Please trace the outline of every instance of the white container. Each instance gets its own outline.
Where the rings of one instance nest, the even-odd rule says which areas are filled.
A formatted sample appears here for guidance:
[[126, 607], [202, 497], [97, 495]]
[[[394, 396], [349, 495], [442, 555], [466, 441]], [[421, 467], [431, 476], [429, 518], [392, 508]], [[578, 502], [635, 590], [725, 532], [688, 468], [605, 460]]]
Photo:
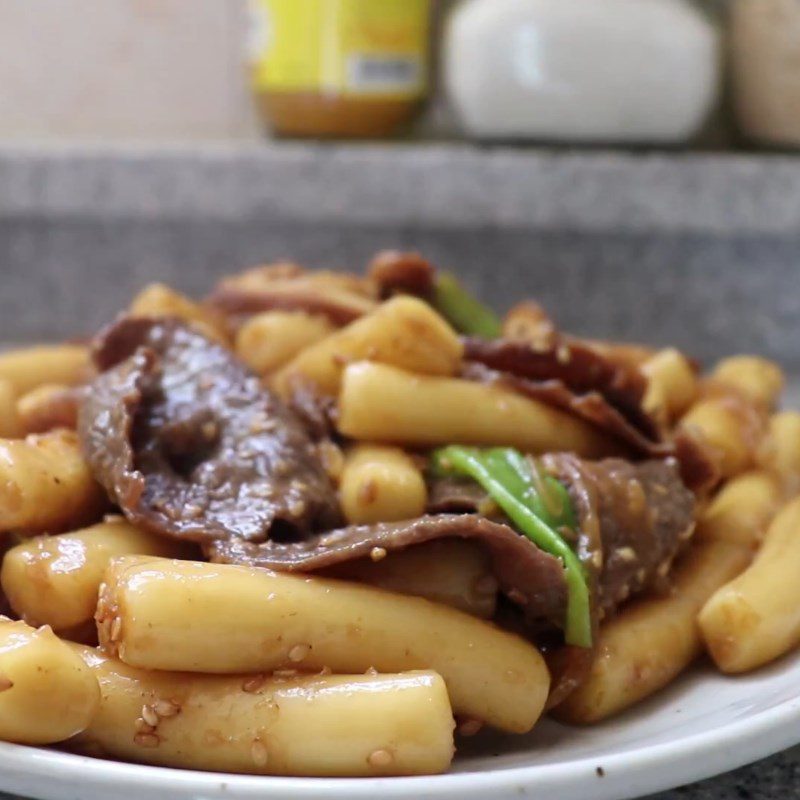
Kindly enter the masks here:
[[467, 132], [475, 137], [501, 139], [538, 139], [579, 142], [681, 143], [696, 133], [707, 119], [718, 97], [721, 72], [719, 38], [713, 24], [684, 0], [465, 0], [452, 14], [447, 23], [443, 56], [444, 81], [448, 95]]
[[734, 108], [741, 131], [750, 139], [772, 145], [800, 146], [800, 0], [736, 0], [731, 11], [731, 62]]

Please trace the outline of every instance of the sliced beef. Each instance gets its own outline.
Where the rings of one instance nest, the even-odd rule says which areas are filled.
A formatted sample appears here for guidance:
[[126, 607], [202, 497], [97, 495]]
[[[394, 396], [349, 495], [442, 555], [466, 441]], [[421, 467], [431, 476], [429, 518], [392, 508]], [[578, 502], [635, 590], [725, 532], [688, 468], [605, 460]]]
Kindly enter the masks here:
[[[573, 544], [592, 579], [595, 615], [597, 619], [612, 611], [629, 596], [651, 586], [668, 571], [672, 559], [693, 531], [694, 496], [682, 485], [674, 460], [633, 464], [617, 459], [589, 463], [566, 453], [543, 458], [544, 467], [567, 485], [581, 521]], [[562, 624], [565, 610], [566, 592], [561, 563], [502, 522], [472, 513], [441, 513], [402, 522], [345, 527], [301, 542], [287, 543], [268, 541], [260, 544], [235, 538], [210, 542], [205, 549], [212, 561], [242, 564], [291, 572], [310, 572], [369, 556], [374, 547], [394, 551], [439, 538], [476, 538], [489, 552], [501, 590], [522, 609], [529, 623]], [[471, 512], [486, 506], [486, 495], [455, 480], [431, 485], [433, 506]]]
[[485, 547], [491, 558], [494, 572], [502, 591], [524, 608], [528, 617], [533, 620], [549, 619], [561, 623], [566, 601], [566, 588], [560, 561], [541, 550], [507, 525], [476, 515], [441, 514], [425, 516], [411, 521], [352, 526], [326, 533], [306, 542], [284, 543], [270, 541], [260, 544], [234, 539], [214, 541], [205, 546], [206, 553], [212, 561], [247, 565], [287, 572], [312, 572], [350, 561], [368, 557], [375, 547], [391, 552], [436, 539], [461, 538], [477, 540]]
[[335, 398], [320, 394], [313, 384], [305, 384], [300, 378], [292, 381], [289, 387], [289, 397], [287, 401], [291, 409], [297, 416], [311, 437], [316, 440], [329, 439], [335, 437], [335, 425], [337, 408]]
[[433, 292], [435, 279], [435, 268], [419, 253], [396, 251], [380, 251], [371, 261], [368, 268], [368, 277], [378, 285], [378, 293], [381, 298], [387, 298], [396, 293], [412, 294], [424, 298], [430, 297]]
[[447, 513], [476, 513], [488, 503], [488, 494], [473, 480], [448, 477], [446, 478], [435, 478], [429, 482], [427, 508], [428, 512], [436, 514]]
[[525, 341], [502, 339], [489, 341], [470, 337], [465, 339], [465, 359], [534, 384], [545, 382], [558, 382], [574, 396], [596, 394], [621, 415], [631, 428], [647, 439], [657, 442], [660, 436], [658, 428], [653, 419], [640, 406], [648, 385], [642, 372], [609, 359], [585, 343], [562, 335], [550, 337], [546, 343], [534, 344]]
[[679, 427], [674, 433], [671, 444], [675, 457], [678, 461], [683, 482], [699, 496], [707, 495], [714, 487], [718, 485], [722, 477], [717, 460], [711, 447], [689, 430]]
[[227, 314], [242, 317], [262, 312], [275, 310], [292, 311], [302, 311], [327, 317], [334, 325], [345, 325], [374, 310], [374, 304], [367, 300], [358, 296], [342, 293], [332, 294], [303, 287], [268, 290], [250, 290], [233, 287], [223, 287], [214, 292], [208, 300], [211, 305]]
[[[634, 457], [665, 458], [673, 456], [677, 459], [684, 483], [697, 493], [706, 492], [717, 483], [719, 476], [713, 459], [701, 442], [694, 439], [684, 431], [679, 430], [671, 440], [663, 440], [652, 421], [642, 410], [632, 415], [629, 408], [623, 414], [621, 398], [627, 395], [629, 404], [638, 391], [636, 379], [621, 378], [611, 379], [612, 374], [623, 375], [632, 371], [617, 364], [598, 385], [603, 389], [583, 391], [590, 381], [588, 377], [579, 380], [574, 376], [553, 377], [544, 379], [524, 377], [517, 373], [500, 371], [477, 361], [466, 362], [462, 370], [463, 377], [472, 380], [501, 385], [540, 402], [566, 410], [612, 436], [625, 445]], [[486, 361], [500, 365], [504, 359], [487, 358]], [[501, 353], [505, 347], [501, 344], [497, 348]], [[537, 363], [537, 357], [532, 357], [531, 364]], [[536, 370], [532, 368], [528, 372], [536, 375]], [[585, 363], [591, 363], [591, 357], [587, 357]], [[628, 386], [623, 390], [618, 390], [618, 386]], [[542, 365], [541, 374], [547, 372]], [[491, 346], [495, 343], [482, 343]]]
[[542, 462], [546, 470], [567, 486], [578, 513], [579, 527], [576, 549], [585, 566], [596, 579], [597, 607], [601, 616], [614, 611], [621, 602], [666, 578], [673, 559], [693, 533], [695, 497], [682, 483], [677, 462], [673, 459], [635, 464], [621, 459], [607, 459], [597, 462], [585, 461], [571, 454], [552, 454], [543, 457]]
[[[547, 471], [566, 485], [578, 513], [579, 527], [576, 538], [572, 543], [592, 579], [596, 608], [599, 618], [613, 612], [619, 604], [629, 597], [655, 585], [666, 575], [673, 559], [693, 532], [695, 498], [682, 482], [675, 459], [634, 464], [621, 459], [608, 459], [595, 462], [585, 461], [571, 454], [551, 454], [543, 457], [542, 463]], [[428, 510], [434, 513], [444, 511], [474, 513], [487, 505], [488, 497], [476, 483], [447, 478], [430, 482]]]
[[259, 312], [277, 310], [300, 311], [324, 316], [337, 326], [347, 324], [376, 309], [377, 299], [374, 283], [352, 275], [324, 271], [309, 272], [293, 264], [279, 264], [249, 269], [242, 273], [222, 280], [215, 288], [207, 301], [209, 305], [240, 320]]
[[317, 457], [315, 447], [297, 416], [269, 391], [226, 350], [176, 320], [124, 318], [100, 336], [95, 348], [95, 361], [103, 372], [94, 382], [79, 408], [79, 428], [83, 449], [95, 475], [129, 519], [153, 531], [198, 542], [227, 537], [261, 542], [270, 535], [297, 538], [340, 521], [335, 492]]
[[654, 419], [642, 407], [648, 383], [637, 365], [649, 354], [646, 348], [578, 339], [561, 333], [543, 309], [535, 302], [527, 301], [510, 310], [504, 322], [504, 338], [488, 341], [472, 337], [464, 340], [465, 356], [464, 377], [478, 381], [499, 383], [539, 401], [568, 411], [623, 442], [634, 456], [650, 458], [677, 457], [684, 483], [699, 494], [709, 491], [720, 480], [713, 456], [703, 444], [680, 429], [667, 440]]
[[505, 315], [502, 325], [502, 334], [504, 339], [526, 343], [533, 347], [546, 350], [551, 348], [555, 345], [560, 334], [554, 322], [541, 304], [533, 300], [524, 300], [511, 308]]
[[[544, 459], [549, 470], [568, 485], [580, 518], [579, 553], [594, 579], [593, 592], [595, 615], [598, 621], [612, 612], [628, 597], [665, 583], [670, 564], [694, 531], [694, 497], [680, 481], [675, 460], [646, 462], [637, 466], [615, 459], [595, 463], [583, 462], [571, 455], [557, 454]], [[557, 706], [588, 678], [595, 658], [593, 650], [569, 646], [556, 646], [546, 649], [545, 655], [552, 678], [548, 709]]]
[[582, 419], [615, 438], [628, 448], [632, 454], [651, 457], [661, 457], [669, 455], [672, 451], [668, 445], [650, 439], [628, 422], [622, 414], [597, 392], [577, 394], [558, 379], [539, 381], [531, 380], [507, 373], [498, 372], [474, 362], [465, 364], [461, 374], [467, 379], [506, 387], [542, 403], [562, 409]]

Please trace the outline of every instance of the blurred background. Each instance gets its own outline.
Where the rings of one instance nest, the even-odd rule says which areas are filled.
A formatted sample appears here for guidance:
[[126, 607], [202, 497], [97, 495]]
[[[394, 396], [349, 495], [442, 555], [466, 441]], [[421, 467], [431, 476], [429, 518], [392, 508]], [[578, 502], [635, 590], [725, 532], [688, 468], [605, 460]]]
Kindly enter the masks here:
[[564, 324], [580, 332], [675, 343], [704, 358], [735, 348], [766, 352], [800, 367], [791, 332], [800, 333], [795, 290], [800, 228], [800, 0], [149, 0], [0, 0], [0, 339], [55, 337], [90, 331], [124, 305], [138, 286], [157, 279], [200, 295], [223, 273], [268, 260], [291, 258], [312, 266], [361, 268], [375, 249], [412, 248], [461, 273], [472, 286], [500, 307], [531, 293], [550, 305]]
[[0, 141], [100, 140], [257, 141], [264, 136], [511, 140], [517, 142], [660, 145], [715, 149], [800, 146], [800, 6], [792, 0], [424, 0], [0, 0]]

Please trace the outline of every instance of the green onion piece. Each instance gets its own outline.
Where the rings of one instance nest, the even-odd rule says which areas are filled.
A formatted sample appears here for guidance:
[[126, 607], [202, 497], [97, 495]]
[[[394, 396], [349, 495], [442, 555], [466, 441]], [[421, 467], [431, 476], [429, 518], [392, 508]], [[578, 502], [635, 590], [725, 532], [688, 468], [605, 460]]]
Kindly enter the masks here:
[[577, 520], [573, 504], [568, 491], [562, 483], [543, 471], [536, 459], [525, 459], [531, 471], [531, 477], [535, 490], [541, 498], [544, 507], [554, 520], [553, 524], [557, 529], [566, 528], [574, 531], [577, 527]]
[[499, 448], [490, 452], [498, 454], [497, 458], [503, 458], [523, 480], [530, 483], [531, 510], [557, 531], [566, 528], [573, 531], [577, 529], [577, 520], [573, 504], [566, 488], [560, 481], [542, 471], [535, 459], [527, 458], [516, 450], [509, 448]]
[[565, 639], [568, 644], [589, 648], [592, 643], [592, 629], [589, 593], [586, 577], [578, 557], [554, 528], [533, 509], [544, 507], [535, 503], [536, 494], [530, 476], [530, 466], [526, 470], [521, 466], [528, 463], [521, 454], [509, 449], [501, 448], [485, 451], [473, 448], [452, 445], [436, 451], [433, 455], [434, 468], [440, 474], [460, 474], [472, 478], [484, 489], [522, 533], [541, 549], [559, 558], [564, 566], [568, 597], [565, 631]]
[[551, 476], [543, 475], [535, 464], [516, 450], [508, 448], [496, 448], [482, 452], [484, 462], [493, 474], [499, 480], [538, 517], [547, 525], [560, 535], [563, 528], [574, 532], [577, 526], [573, 505], [566, 487]]
[[479, 336], [488, 339], [499, 338], [502, 333], [502, 323], [496, 314], [470, 295], [454, 276], [443, 272], [436, 278], [433, 304], [438, 311], [461, 333]]

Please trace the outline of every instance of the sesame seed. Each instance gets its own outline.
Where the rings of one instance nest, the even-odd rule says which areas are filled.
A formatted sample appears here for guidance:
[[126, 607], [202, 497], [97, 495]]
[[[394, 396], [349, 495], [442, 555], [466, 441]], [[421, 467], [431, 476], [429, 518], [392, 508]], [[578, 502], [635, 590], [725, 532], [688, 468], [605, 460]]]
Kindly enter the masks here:
[[154, 727], [148, 724], [144, 719], [140, 717], [135, 720], [134, 724], [134, 728], [137, 734], [144, 733], [151, 733], [154, 731]]
[[261, 499], [270, 499], [273, 493], [272, 488], [268, 485], [256, 485], [250, 487], [250, 492], [251, 496]]
[[370, 557], [373, 562], [378, 562], [385, 558], [387, 554], [387, 550], [382, 547], [373, 547], [370, 553]]
[[242, 690], [247, 693], [256, 693], [265, 683], [265, 675], [256, 675], [246, 680], [242, 686]]
[[368, 761], [369, 765], [377, 768], [386, 767], [392, 764], [393, 760], [392, 754], [389, 750], [383, 749], [373, 751], [369, 756]]
[[144, 748], [156, 748], [159, 746], [160, 740], [156, 734], [152, 733], [139, 733], [134, 736], [134, 744]]
[[256, 434], [264, 433], [267, 430], [265, 426], [266, 422], [264, 418], [259, 416], [255, 416], [251, 421], [249, 428], [250, 433], [255, 435]]
[[378, 671], [377, 670], [374, 666], [369, 666], [365, 672], [365, 675], [374, 676], [378, 675]]
[[683, 531], [679, 534], [679, 541], [686, 541], [692, 537], [695, 531], [695, 523], [692, 523]]
[[273, 677], [278, 678], [287, 678], [296, 677], [299, 672], [295, 669], [280, 669], [273, 671]]
[[603, 564], [603, 555], [600, 550], [596, 550], [591, 556], [591, 560], [594, 567], [598, 570], [602, 568]]
[[666, 577], [671, 567], [671, 562], [668, 560], [666, 560], [660, 564], [657, 569], [657, 573], [659, 577]]
[[468, 737], [477, 734], [483, 726], [483, 724], [480, 720], [474, 719], [469, 719], [461, 723], [458, 727], [458, 732], [461, 736]]
[[204, 423], [201, 427], [201, 431], [203, 436], [207, 441], [211, 441], [217, 436], [218, 432], [218, 427], [216, 423], [212, 421], [209, 421]]
[[302, 500], [295, 500], [289, 507], [289, 511], [292, 516], [296, 517], [300, 517], [305, 513], [306, 509], [306, 503]]
[[251, 749], [251, 755], [255, 766], [263, 768], [268, 763], [268, 752], [266, 747], [262, 741], [258, 739], [255, 739], [252, 744]]
[[124, 518], [121, 514], [113, 513], [108, 513], [103, 518], [103, 523], [109, 524], [121, 522]]
[[637, 556], [635, 552], [632, 547], [626, 546], [617, 549], [616, 552], [617, 557], [626, 562], [632, 562], [637, 560]]
[[327, 676], [332, 674], [332, 670], [330, 666], [326, 666], [322, 668], [318, 674], [321, 676]]
[[0, 674], [0, 692], [2, 692], [11, 689], [14, 685], [13, 681], [7, 676], [1, 673]]
[[158, 717], [163, 718], [168, 718], [177, 715], [180, 711], [180, 705], [168, 700], [158, 700], [153, 704], [153, 708]]
[[322, 460], [324, 468], [330, 478], [337, 482], [343, 469], [344, 463], [344, 456], [340, 448], [328, 440], [324, 440], [317, 445], [317, 451], [318, 457]]
[[306, 644], [298, 644], [291, 648], [288, 654], [289, 660], [296, 663], [301, 661], [308, 656], [311, 649], [310, 645]]
[[159, 724], [159, 717], [153, 707], [148, 705], [143, 705], [141, 712], [141, 717], [146, 723], [154, 728]]
[[566, 364], [570, 362], [571, 358], [570, 350], [567, 346], [563, 345], [559, 346], [556, 352], [556, 357], [557, 361], [561, 364]]

